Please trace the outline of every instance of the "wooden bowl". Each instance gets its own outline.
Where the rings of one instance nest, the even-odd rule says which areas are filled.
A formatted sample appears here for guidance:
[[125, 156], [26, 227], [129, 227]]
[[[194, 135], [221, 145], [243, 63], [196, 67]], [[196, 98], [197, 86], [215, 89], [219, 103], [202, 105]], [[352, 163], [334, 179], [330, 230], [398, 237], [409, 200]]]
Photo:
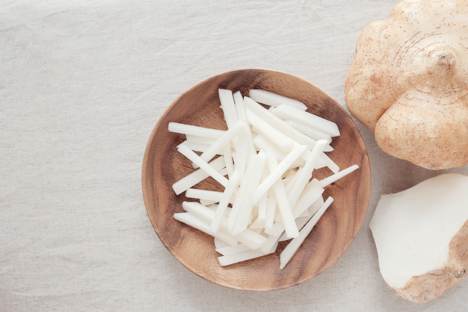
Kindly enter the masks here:
[[[326, 270], [342, 256], [357, 235], [365, 216], [369, 202], [371, 181], [369, 160], [365, 146], [358, 130], [347, 112], [333, 99], [323, 91], [303, 79], [287, 74], [275, 71], [256, 69], [248, 69], [224, 73], [202, 81], [184, 93], [168, 108], [155, 127], [148, 142], [145, 153], [142, 173], [143, 195], [148, 215], [157, 234], [164, 245], [177, 260], [192, 272], [209, 281], [219, 285], [234, 289], [256, 291], [265, 291], [282, 289], [303, 283]], [[278, 269], [280, 265], [279, 256], [287, 242], [281, 243], [274, 254], [225, 267], [220, 266], [217, 259], [220, 255], [215, 251], [213, 238], [173, 219], [173, 213], [183, 212], [181, 203], [187, 199], [183, 194], [176, 196], [171, 185], [194, 170], [190, 161], [177, 152], [176, 146], [185, 139], [183, 135], [168, 132], [168, 122], [175, 122], [226, 130], [218, 95], [218, 87], [240, 92], [245, 96], [250, 89], [262, 89], [301, 101], [308, 106], [308, 111], [337, 123], [342, 135], [334, 139], [332, 144], [334, 151], [328, 154], [342, 169], [357, 163], [360, 169], [327, 187], [323, 197], [332, 196], [335, 200], [319, 221], [309, 236], [293, 258], [283, 270]], [[198, 184], [196, 188], [223, 191], [222, 187], [211, 178]], [[320, 179], [331, 174], [328, 168], [314, 171], [314, 176]]]

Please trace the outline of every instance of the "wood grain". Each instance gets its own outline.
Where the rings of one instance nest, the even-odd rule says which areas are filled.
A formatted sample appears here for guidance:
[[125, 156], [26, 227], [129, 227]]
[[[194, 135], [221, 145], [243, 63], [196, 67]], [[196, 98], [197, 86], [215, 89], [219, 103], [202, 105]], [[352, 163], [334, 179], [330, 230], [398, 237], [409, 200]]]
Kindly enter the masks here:
[[[148, 142], [144, 157], [142, 177], [143, 195], [148, 215], [155, 230], [161, 241], [172, 255], [187, 268], [201, 277], [218, 285], [240, 290], [261, 291], [277, 290], [297, 285], [309, 280], [327, 269], [341, 257], [355, 238], [364, 219], [369, 201], [371, 180], [368, 155], [360, 134], [352, 120], [344, 109], [333, 99], [320, 89], [300, 78], [280, 72], [257, 69], [248, 69], [224, 73], [205, 80], [185, 92], [168, 108], [155, 127]], [[317, 114], [338, 124], [342, 136], [334, 139], [332, 146], [336, 149], [328, 155], [343, 169], [357, 163], [361, 168], [326, 188], [324, 196], [333, 196], [335, 201], [323, 216], [292, 260], [283, 270], [279, 270], [279, 255], [288, 242], [282, 243], [274, 254], [222, 268], [217, 259], [220, 255], [215, 251], [213, 238], [173, 219], [173, 213], [183, 212], [181, 204], [186, 198], [183, 194], [176, 196], [172, 189], [172, 184], [193, 171], [190, 162], [177, 152], [176, 146], [184, 140], [184, 136], [168, 132], [168, 122], [177, 122], [225, 130], [226, 126], [218, 97], [218, 88], [230, 89], [234, 92], [239, 90], [245, 97], [250, 89], [263, 89], [304, 102], [308, 107], [308, 111]], [[196, 184], [196, 188], [222, 191], [223, 187], [211, 178]], [[328, 169], [314, 170], [314, 176], [320, 179], [331, 174]]]

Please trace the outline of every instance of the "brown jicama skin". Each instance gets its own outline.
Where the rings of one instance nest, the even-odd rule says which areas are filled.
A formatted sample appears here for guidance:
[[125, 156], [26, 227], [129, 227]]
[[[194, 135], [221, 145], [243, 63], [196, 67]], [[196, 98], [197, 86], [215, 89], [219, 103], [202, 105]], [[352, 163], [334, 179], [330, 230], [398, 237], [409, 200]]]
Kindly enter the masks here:
[[404, 1], [395, 6], [388, 19], [374, 22], [365, 27], [358, 41], [354, 61], [346, 79], [345, 94], [348, 109], [358, 120], [375, 133], [376, 142], [387, 153], [398, 158], [405, 159], [428, 169], [444, 169], [462, 166], [468, 163], [468, 0], [423, 0], [419, 1]]
[[463, 226], [450, 242], [450, 249], [449, 258], [446, 265], [441, 269], [427, 273], [423, 275], [413, 277], [407, 282], [404, 288], [394, 288], [389, 286], [391, 289], [404, 298], [417, 303], [421, 303], [429, 301], [439, 297], [448, 289], [458, 283], [466, 277], [468, 265], [468, 222], [463, 225]]

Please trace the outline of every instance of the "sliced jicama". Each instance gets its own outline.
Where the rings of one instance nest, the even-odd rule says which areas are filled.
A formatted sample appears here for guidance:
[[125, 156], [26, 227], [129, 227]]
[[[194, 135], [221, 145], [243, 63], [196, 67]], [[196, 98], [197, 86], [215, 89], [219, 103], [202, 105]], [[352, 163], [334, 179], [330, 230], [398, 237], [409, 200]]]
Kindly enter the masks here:
[[268, 124], [254, 113], [247, 108], [246, 113], [248, 121], [258, 132], [269, 138], [272, 142], [276, 144], [278, 148], [284, 152], [287, 152], [293, 149], [294, 145], [294, 142], [284, 134]]
[[250, 250], [238, 253], [227, 256], [222, 256], [218, 258], [219, 262], [221, 266], [225, 266], [248, 260], [249, 260], [267, 255], [273, 253], [274, 251], [269, 252], [265, 253], [260, 250]]
[[304, 227], [301, 231], [299, 235], [290, 242], [280, 255], [280, 269], [283, 269], [286, 265], [292, 258], [306, 238], [310, 233], [320, 218], [326, 210], [331, 204], [334, 201], [332, 197], [328, 197], [328, 198], [319, 210]]
[[324, 132], [312, 127], [307, 126], [307, 125], [297, 121], [293, 120], [286, 120], [285, 122], [292, 127], [302, 133], [315, 140], [325, 139], [326, 140], [330, 143], [332, 142], [332, 139], [330, 135]]
[[282, 175], [301, 154], [306, 150], [307, 146], [297, 145], [291, 152], [273, 169], [271, 169], [270, 173], [265, 179], [258, 187], [252, 195], [254, 204], [258, 201], [263, 194], [277, 181], [281, 178]]
[[237, 245], [237, 240], [231, 236], [221, 233], [214, 234], [211, 230], [209, 224], [203, 221], [189, 213], [175, 213], [173, 218], [179, 221], [197, 229], [205, 233], [221, 240], [231, 246]]
[[304, 111], [307, 109], [307, 106], [303, 103], [299, 101], [295, 100], [263, 90], [257, 89], [249, 90], [249, 96], [256, 101], [273, 107], [276, 107], [282, 104], [290, 105], [298, 108]]
[[181, 144], [178, 147], [179, 152], [201, 168], [201, 169], [207, 173], [222, 185], [226, 186], [228, 182], [228, 180], [217, 171], [205, 161], [200, 158], [200, 157], [187, 147], [185, 145]]
[[204, 152], [200, 157], [202, 160], [207, 161], [211, 160], [216, 154], [218, 152], [223, 149], [223, 147], [227, 144], [246, 127], [244, 123], [241, 121], [237, 121], [232, 127], [232, 128], [227, 131], [214, 142], [207, 151]]
[[231, 233], [234, 235], [241, 232], [246, 229], [249, 222], [249, 217], [251, 216], [253, 205], [252, 197], [251, 195], [253, 190], [258, 186], [266, 161], [267, 156], [263, 150], [254, 159], [252, 166], [251, 178], [248, 180], [248, 184], [246, 186], [246, 195], [242, 202]]
[[186, 190], [186, 197], [191, 198], [208, 200], [214, 202], [220, 202], [221, 199], [224, 193], [222, 192], [213, 191], [196, 189], [190, 189]]
[[238, 171], [235, 171], [231, 177], [225, 190], [221, 198], [220, 199], [219, 205], [212, 223], [211, 224], [211, 228], [214, 233], [218, 233], [219, 227], [221, 223], [222, 218], [231, 198], [233, 193], [235, 189], [238, 185], [240, 179], [240, 175]]
[[[297, 227], [294, 221], [294, 217], [293, 216], [291, 207], [288, 200], [286, 192], [284, 188], [284, 185], [281, 179], [277, 179], [273, 184], [275, 195], [277, 200], [278, 206], [287, 235], [290, 238], [298, 236], [299, 234]], [[268, 156], [268, 165], [270, 172], [274, 172], [279, 166], [273, 156]]]
[[210, 138], [208, 137], [204, 137], [187, 134], [186, 133], [186, 137], [187, 141], [195, 143], [198, 143], [206, 145], [212, 145], [217, 139]]
[[339, 172], [335, 173], [335, 174], [324, 179], [320, 181], [320, 185], [323, 187], [325, 187], [333, 183], [352, 172], [358, 169], [360, 167], [357, 165], [353, 165]]
[[247, 251], [252, 249], [246, 245], [242, 244], [238, 244], [235, 246], [228, 246], [220, 248], [216, 248], [216, 251], [224, 256], [228, 256], [242, 252]]
[[232, 91], [224, 89], [219, 89], [218, 91], [221, 104], [221, 107], [224, 113], [224, 117], [226, 121], [229, 130], [230, 129], [236, 124], [238, 118], [237, 117], [236, 108], [235, 108], [233, 96]]
[[[219, 89], [221, 107], [229, 130], [225, 131], [169, 122], [169, 131], [186, 135], [187, 140], [178, 146], [178, 151], [191, 161], [194, 168], [200, 168], [174, 184], [173, 188], [177, 195], [186, 191], [186, 197], [199, 200], [200, 202], [183, 202], [182, 207], [188, 212], [175, 214], [174, 218], [215, 237], [216, 248], [223, 256], [218, 258], [222, 266], [263, 256], [275, 251], [279, 241], [294, 238], [281, 255], [281, 269], [290, 260], [297, 249], [331, 202], [331, 197], [324, 203], [322, 196], [325, 187], [355, 170], [357, 165], [343, 170], [324, 153], [333, 149], [330, 145], [331, 137], [340, 133], [336, 124], [314, 115], [305, 112], [306, 106], [300, 102], [260, 90], [252, 90], [251, 97], [243, 97], [242, 93]], [[200, 190], [191, 187], [210, 176], [226, 188], [222, 191]], [[314, 169], [328, 166], [334, 174], [320, 181], [316, 180]], [[270, 105], [275, 109], [268, 110], [254, 100]], [[221, 156], [209, 162], [217, 154]], [[194, 152], [201, 152], [200, 156]]]
[[273, 112], [274, 115], [280, 118], [284, 119], [295, 120], [306, 124], [310, 126], [318, 129], [328, 134], [332, 137], [338, 136], [340, 135], [339, 130], [336, 124], [332, 122], [320, 117], [303, 111], [294, 107], [287, 105], [282, 104], [276, 108]]
[[291, 191], [288, 196], [289, 203], [291, 207], [294, 207], [302, 192], [311, 178], [312, 177], [312, 173], [321, 154], [322, 154], [325, 147], [328, 143], [326, 140], [320, 140], [314, 147], [310, 155], [301, 171], [297, 173], [298, 176]]
[[174, 122], [170, 122], [168, 125], [168, 130], [171, 132], [183, 134], [187, 135], [192, 135], [202, 137], [210, 138], [214, 139], [218, 139], [225, 131], [221, 130], [205, 128], [196, 126], [183, 124]]
[[[186, 176], [177, 182], [172, 185], [173, 189], [177, 195], [178, 195], [207, 178], [211, 176], [203, 170], [199, 169]], [[225, 165], [224, 161], [224, 157], [220, 156], [209, 163], [209, 164], [214, 170], [219, 171], [224, 168]], [[220, 172], [220, 175], [223, 176], [224, 174]]]

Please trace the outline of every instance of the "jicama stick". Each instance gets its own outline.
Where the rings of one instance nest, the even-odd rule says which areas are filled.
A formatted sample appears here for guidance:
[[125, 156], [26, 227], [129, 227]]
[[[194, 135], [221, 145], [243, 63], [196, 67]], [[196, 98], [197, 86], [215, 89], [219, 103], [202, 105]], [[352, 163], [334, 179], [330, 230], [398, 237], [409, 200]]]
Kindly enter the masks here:
[[298, 108], [305, 111], [308, 108], [305, 104], [299, 101], [295, 100], [273, 93], [263, 90], [257, 89], [249, 90], [249, 96], [254, 100], [261, 103], [274, 107], [276, 107], [282, 104], [290, 105]]
[[228, 256], [242, 252], [249, 250], [252, 250], [246, 245], [242, 244], [238, 244], [235, 246], [229, 246], [220, 248], [216, 248], [216, 251], [224, 256]]
[[311, 138], [315, 140], [325, 139], [329, 144], [333, 141], [330, 135], [324, 132], [312, 127], [310, 127], [302, 123], [295, 120], [285, 120], [286, 123], [295, 129]]
[[234, 170], [233, 162], [232, 157], [231, 148], [229, 143], [223, 146], [223, 152], [226, 168], [228, 173], [229, 179], [231, 178]]
[[[174, 192], [178, 195], [207, 178], [210, 176], [203, 169], [199, 169], [186, 176], [177, 182], [172, 185]], [[225, 167], [224, 157], [221, 156], [213, 160], [209, 164], [214, 170], [219, 171]], [[220, 172], [221, 176], [225, 175]]]
[[307, 112], [301, 110], [291, 106], [282, 104], [275, 109], [272, 113], [276, 116], [283, 119], [294, 120], [301, 122], [315, 128], [328, 134], [332, 137], [339, 136], [340, 134], [339, 130], [336, 124], [330, 121], [320, 117]]
[[296, 219], [298, 217], [316, 201], [323, 194], [324, 190], [321, 186], [318, 180], [313, 179], [306, 187], [302, 193], [296, 204], [293, 209], [293, 215]]
[[272, 227], [275, 219], [275, 215], [277, 203], [276, 199], [274, 195], [274, 190], [270, 189], [268, 193], [267, 209], [266, 213], [265, 224], [265, 231], [271, 230]]
[[186, 197], [191, 198], [201, 199], [208, 200], [215, 202], [220, 202], [221, 199], [223, 195], [223, 192], [212, 191], [196, 189], [189, 189], [187, 190], [186, 191]]
[[214, 242], [215, 248], [221, 248], [230, 246], [232, 246], [219, 239], [215, 237], [214, 238]]
[[203, 153], [200, 157], [202, 160], [207, 161], [211, 160], [216, 154], [218, 152], [223, 149], [223, 147], [231, 141], [234, 137], [238, 135], [239, 132], [246, 128], [246, 126], [242, 121], [238, 121], [237, 123], [232, 126], [232, 128], [227, 131], [221, 136], [211, 145], [210, 146], [208, 150]]
[[359, 168], [359, 166], [357, 165], [353, 165], [339, 172], [320, 181], [320, 185], [323, 187], [325, 187], [333, 183], [352, 172]]
[[[311, 216], [304, 217], [300, 217], [296, 218], [295, 223], [296, 221], [296, 225], [298, 228], [300, 232], [302, 229], [307, 223], [311, 218], [314, 215], [309, 215]], [[286, 241], [291, 239], [287, 237], [286, 233], [283, 233], [278, 240], [278, 242]], [[267, 242], [266, 245], [268, 243], [268, 239], [267, 238]]]
[[186, 137], [187, 141], [197, 143], [208, 145], [210, 145], [214, 143], [217, 139], [210, 138], [186, 134]]
[[[194, 202], [183, 202], [182, 205], [184, 209], [201, 220], [209, 224], [213, 222], [215, 216], [215, 212], [208, 208], [198, 203]], [[259, 234], [254, 232], [249, 229], [247, 229], [242, 232], [232, 237], [253, 249], [257, 249], [261, 247], [266, 242], [266, 238]], [[220, 228], [216, 235], [221, 233], [229, 235], [227, 224], [227, 218], [223, 216], [221, 220]], [[208, 226], [211, 234], [213, 233], [210, 226]]]
[[209, 224], [203, 221], [198, 218], [187, 212], [185, 213], [175, 213], [173, 217], [180, 222], [184, 223], [205, 233], [221, 240], [231, 246], [237, 245], [237, 240], [231, 236], [221, 233], [214, 234], [211, 230]]
[[288, 137], [270, 125], [250, 110], [246, 109], [247, 118], [250, 124], [260, 133], [271, 140], [279, 149], [285, 152], [288, 152], [293, 149], [294, 145], [294, 141], [293, 141]]
[[326, 140], [319, 140], [311, 152], [309, 157], [304, 166], [297, 174], [298, 176], [291, 191], [288, 195], [288, 199], [289, 201], [290, 207], [294, 207], [301, 194], [312, 176], [312, 173], [321, 154], [323, 154], [323, 150], [327, 144], [328, 144]]
[[236, 263], [245, 261], [260, 257], [273, 253], [275, 251], [272, 251], [268, 253], [263, 253], [262, 251], [258, 250], [250, 250], [246, 251], [231, 255], [227, 256], [222, 256], [218, 258], [219, 262], [221, 266], [225, 266], [230, 265]]
[[211, 166], [205, 161], [203, 160], [196, 154], [183, 144], [180, 144], [178, 147], [179, 152], [201, 168], [201, 169], [207, 173], [222, 185], [226, 187], [228, 180], [218, 172]]
[[301, 133], [286, 123], [270, 111], [267, 110], [253, 100], [245, 96], [244, 100], [244, 104], [246, 107], [271, 126], [290, 138], [292, 140], [302, 145], [305, 145], [312, 149], [316, 142], [316, 141], [312, 139]]
[[[299, 235], [299, 233], [296, 225], [294, 219], [284, 187], [283, 183], [281, 179], [276, 179], [273, 185], [274, 190], [278, 206], [282, 219], [287, 236], [291, 238]], [[270, 170], [270, 172], [274, 172], [279, 166], [273, 156], [268, 156], [268, 167]]]
[[226, 132], [225, 131], [216, 129], [213, 129], [183, 124], [174, 122], [170, 122], [168, 125], [168, 130], [171, 132], [183, 134], [188, 135], [186, 134], [209, 138], [215, 139], [217, 139]]
[[253, 204], [257, 203], [260, 198], [277, 180], [281, 178], [282, 175], [301, 154], [306, 150], [307, 146], [298, 145], [282, 160], [280, 164], [273, 169], [270, 169], [270, 174], [265, 179], [258, 187], [255, 191], [252, 196]]
[[284, 268], [292, 258], [311, 231], [323, 214], [333, 201], [333, 197], [328, 197], [328, 198], [319, 210], [304, 227], [301, 231], [299, 235], [290, 242], [282, 252], [280, 255], [280, 269]]
[[235, 224], [231, 233], [234, 235], [241, 232], [247, 228], [251, 214], [254, 202], [252, 202], [251, 195], [256, 188], [260, 182], [261, 176], [266, 163], [267, 157], [264, 151], [260, 151], [260, 152], [255, 158], [253, 165], [252, 177], [249, 179], [246, 194], [239, 211], [236, 219]]
[[236, 109], [234, 103], [233, 94], [232, 96], [232, 91], [224, 89], [218, 89], [218, 92], [221, 104], [221, 107], [224, 113], [224, 117], [226, 121], [229, 130], [230, 129], [236, 124], [238, 118], [237, 117]]
[[238, 171], [235, 171], [230, 179], [226, 188], [221, 198], [216, 212], [212, 223], [211, 224], [211, 228], [214, 233], [218, 232], [221, 222], [222, 218], [234, 191], [237, 186], [239, 185], [240, 175]]

